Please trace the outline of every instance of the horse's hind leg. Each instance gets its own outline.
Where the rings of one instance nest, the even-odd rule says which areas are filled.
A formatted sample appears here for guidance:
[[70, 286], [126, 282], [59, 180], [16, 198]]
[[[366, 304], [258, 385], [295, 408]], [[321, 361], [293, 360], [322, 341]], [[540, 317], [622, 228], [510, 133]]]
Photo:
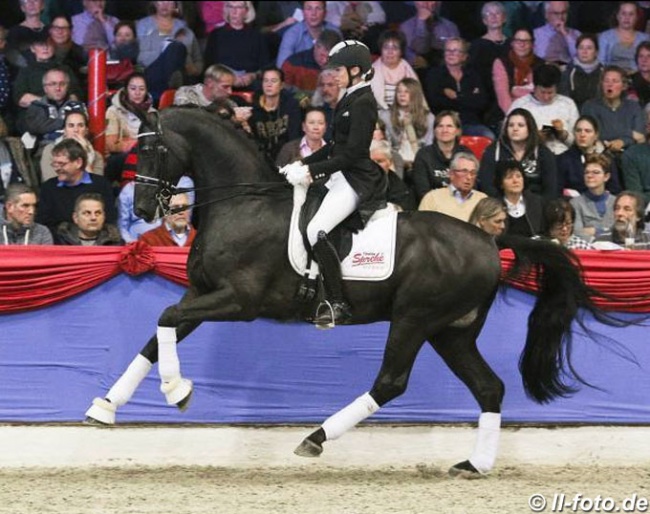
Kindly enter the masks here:
[[337, 439], [350, 429], [377, 411], [383, 405], [402, 394], [406, 389], [411, 371], [416, 357], [424, 341], [424, 336], [421, 329], [422, 323], [418, 323], [402, 320], [391, 324], [389, 336], [380, 371], [371, 390], [356, 399], [344, 408], [328, 418], [321, 427], [306, 438], [294, 451], [296, 455], [307, 457], [317, 457], [324, 451], [322, 446], [325, 441]]
[[[137, 388], [150, 371], [153, 365], [158, 359], [158, 341], [157, 336], [153, 336], [138, 355], [134, 358], [125, 371], [108, 391], [104, 398], [95, 398], [85, 414], [85, 423], [99, 425], [110, 425], [115, 424], [116, 410], [128, 402]], [[177, 330], [179, 342], [197, 328], [200, 322], [187, 322], [180, 324]], [[184, 405], [179, 405], [179, 408], [188, 406], [186, 401]]]
[[477, 349], [476, 340], [484, 321], [478, 319], [472, 326], [465, 328], [447, 328], [430, 343], [455, 375], [468, 387], [480, 406], [481, 412], [479, 419], [476, 445], [470, 458], [453, 466], [449, 471], [452, 476], [461, 475], [468, 478], [480, 476], [490, 471], [494, 465], [497, 455], [501, 418], [501, 404], [504, 394], [504, 384], [486, 362]]

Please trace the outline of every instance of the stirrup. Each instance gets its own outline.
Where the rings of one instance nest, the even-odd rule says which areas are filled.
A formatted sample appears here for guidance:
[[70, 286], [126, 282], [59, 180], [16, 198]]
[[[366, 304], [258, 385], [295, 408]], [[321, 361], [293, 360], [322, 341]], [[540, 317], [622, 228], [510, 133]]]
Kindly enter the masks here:
[[350, 306], [344, 301], [332, 302], [331, 304], [328, 300], [324, 300], [318, 305], [313, 322], [318, 329], [329, 329], [333, 328], [338, 324], [343, 324], [351, 318]]

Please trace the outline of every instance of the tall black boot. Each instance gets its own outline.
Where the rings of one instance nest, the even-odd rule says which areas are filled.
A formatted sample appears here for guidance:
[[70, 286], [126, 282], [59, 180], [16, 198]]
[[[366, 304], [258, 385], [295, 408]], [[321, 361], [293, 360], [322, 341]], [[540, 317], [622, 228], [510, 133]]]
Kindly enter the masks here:
[[320, 272], [322, 276], [326, 301], [319, 305], [314, 321], [319, 328], [331, 328], [338, 324], [343, 323], [351, 318], [350, 306], [346, 301], [342, 289], [342, 280], [341, 269], [339, 259], [335, 249], [329, 241], [325, 232], [321, 231], [318, 235], [318, 240], [313, 247], [313, 253], [319, 265]]

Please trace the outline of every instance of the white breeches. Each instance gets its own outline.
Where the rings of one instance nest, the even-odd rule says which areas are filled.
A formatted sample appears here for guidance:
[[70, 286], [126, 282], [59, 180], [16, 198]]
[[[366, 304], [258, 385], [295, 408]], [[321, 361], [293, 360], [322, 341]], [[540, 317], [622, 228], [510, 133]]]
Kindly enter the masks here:
[[307, 229], [307, 235], [309, 242], [312, 247], [317, 241], [319, 232], [324, 231], [328, 233], [351, 214], [352, 214], [359, 204], [359, 197], [352, 187], [350, 186], [342, 172], [339, 171], [332, 174], [325, 185], [329, 190], [316, 214], [309, 223]]

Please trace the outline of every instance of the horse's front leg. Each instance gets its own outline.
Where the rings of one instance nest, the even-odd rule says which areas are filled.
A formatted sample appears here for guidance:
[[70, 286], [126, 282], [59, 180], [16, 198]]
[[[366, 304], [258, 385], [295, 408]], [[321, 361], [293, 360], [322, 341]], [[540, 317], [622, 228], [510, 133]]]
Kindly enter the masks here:
[[501, 405], [504, 395], [504, 384], [484, 360], [476, 345], [476, 338], [484, 322], [477, 320], [475, 325], [464, 328], [449, 328], [432, 340], [431, 344], [452, 371], [469, 389], [479, 404], [481, 411], [478, 423], [477, 437], [474, 450], [469, 459], [456, 464], [449, 469], [449, 475], [467, 478], [478, 478], [489, 472], [493, 467], [496, 460], [500, 435], [501, 417]]
[[407, 387], [409, 376], [418, 353], [425, 339], [422, 330], [422, 324], [404, 320], [392, 323], [380, 371], [371, 390], [356, 399], [344, 408], [327, 419], [320, 428], [308, 436], [294, 451], [296, 455], [307, 457], [317, 457], [324, 451], [322, 446], [325, 441], [337, 439], [350, 429], [377, 411], [380, 407], [404, 393]]

